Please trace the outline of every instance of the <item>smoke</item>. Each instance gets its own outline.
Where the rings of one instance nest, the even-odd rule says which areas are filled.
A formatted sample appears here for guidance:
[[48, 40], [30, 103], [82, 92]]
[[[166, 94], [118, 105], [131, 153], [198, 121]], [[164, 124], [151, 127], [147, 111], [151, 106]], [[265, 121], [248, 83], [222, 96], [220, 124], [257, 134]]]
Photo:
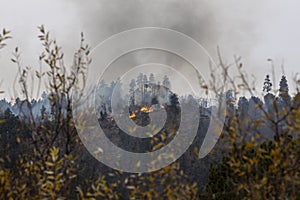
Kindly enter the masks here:
[[214, 59], [217, 59], [217, 46], [219, 46], [226, 63], [232, 63], [234, 55], [241, 56], [246, 70], [249, 74], [254, 74], [258, 81], [262, 82], [265, 74], [271, 73], [270, 63], [266, 62], [268, 58], [272, 58], [276, 66], [276, 74], [277, 78], [282, 74], [281, 65], [284, 60], [286, 74], [292, 81], [292, 73], [298, 72], [297, 67], [299, 61], [296, 56], [300, 50], [300, 41], [298, 35], [300, 29], [297, 25], [300, 21], [299, 13], [297, 9], [299, 2], [292, 0], [275, 2], [271, 0], [261, 1], [257, 0], [251, 1], [240, 1], [234, 0], [222, 1], [214, 0], [210, 1], [200, 0], [129, 0], [125, 1], [121, 0], [83, 1], [84, 0], [75, 3], [78, 10], [78, 15], [80, 26], [86, 33], [92, 45], [95, 45], [112, 35], [128, 29], [149, 26], [169, 28], [183, 33], [191, 37], [204, 46]]
[[231, 0], [226, 2], [197, 0], [153, 0], [149, 1], [145, 0], [103, 0], [99, 1], [95, 0], [90, 0], [86, 1], [82, 0], [73, 2], [73, 7], [77, 9], [78, 17], [78, 23], [91, 41], [97, 43], [116, 33], [133, 28], [149, 26], [168, 28], [179, 31], [195, 39], [211, 51], [216, 50], [217, 45], [222, 45], [226, 39], [226, 47], [224, 44], [223, 48], [232, 50], [234, 48], [245, 53], [250, 50], [246, 47], [242, 48], [241, 43], [244, 45], [248, 43], [254, 44], [256, 43], [254, 27], [261, 14], [261, 10], [264, 6], [263, 2], [259, 4], [255, 1], [248, 3], [235, 1]]
[[44, 23], [61, 45], [66, 56], [66, 64], [71, 64], [73, 51], [78, 46], [81, 31], [85, 33], [86, 41], [93, 47], [112, 35], [129, 29], [148, 26], [169, 28], [183, 33], [191, 37], [204, 46], [213, 58], [217, 59], [216, 52], [217, 46], [219, 46], [226, 62], [231, 63], [233, 55], [239, 55], [243, 57], [244, 65], [249, 73], [255, 74], [258, 80], [263, 80], [264, 75], [270, 72], [271, 68], [266, 60], [272, 58], [279, 72], [276, 77], [279, 77], [281, 63], [284, 58], [285, 70], [290, 81], [291, 79], [290, 73], [299, 71], [297, 67], [299, 62], [297, 55], [300, 50], [299, 29], [297, 25], [300, 21], [297, 2], [292, 0], [275, 2], [271, 0], [261, 1], [257, 0], [247, 1], [229, 0], [225, 1], [213, 0], [209, 1], [203, 0], [73, 0], [56, 0], [50, 1], [30, 0], [23, 2], [13, 0], [5, 3], [0, 13], [0, 27], [5, 27], [13, 31], [14, 38], [0, 54], [1, 74], [0, 78], [3, 82], [1, 89], [7, 91], [12, 84], [17, 69], [10, 61], [11, 53], [16, 46], [21, 47], [23, 64], [34, 68], [38, 66], [37, 57], [41, 51], [41, 47], [36, 36], [38, 35], [36, 27]]
[[[228, 57], [232, 58], [235, 53], [247, 57], [250, 53], [253, 45], [257, 42], [253, 30], [254, 25], [253, 16], [253, 9], [257, 15], [259, 10], [253, 2], [249, 7], [233, 1], [222, 2], [198, 0], [153, 0], [149, 1], [133, 0], [111, 0], [93, 1], [81, 1], [73, 3], [77, 9], [79, 22], [82, 29], [86, 34], [86, 36], [93, 47], [110, 36], [129, 29], [143, 27], [163, 27], [181, 32], [191, 37], [201, 44], [215, 59], [217, 46], [220, 46], [225, 58]], [[147, 54], [141, 55], [138, 51], [132, 59], [132, 66], [136, 63], [142, 63], [150, 57], [155, 57], [159, 60], [162, 59], [160, 55], [154, 52], [148, 51]], [[200, 72], [207, 77], [209, 70], [209, 59], [203, 57], [203, 65]], [[174, 64], [173, 56], [163, 54], [166, 65], [167, 63]], [[185, 44], [177, 44], [182, 46], [183, 49]], [[123, 67], [121, 61], [119, 67]], [[182, 70], [186, 70], [183, 65]], [[127, 58], [126, 62], [130, 62]]]
[[125, 1], [119, 0], [104, 0], [102, 1], [89, 1], [91, 2], [82, 1], [83, 4], [88, 6], [82, 6], [80, 9], [80, 15], [79, 17], [85, 30], [90, 30], [92, 38], [96, 40], [102, 37], [107, 37], [113, 34], [129, 29], [148, 26], [154, 26], [168, 28], [180, 31], [192, 37], [215, 39], [215, 32], [213, 24], [213, 16], [207, 3], [193, 0], [185, 1], [187, 0], [168, 0], [162, 1], [158, 0], [146, 1], [129, 0]]

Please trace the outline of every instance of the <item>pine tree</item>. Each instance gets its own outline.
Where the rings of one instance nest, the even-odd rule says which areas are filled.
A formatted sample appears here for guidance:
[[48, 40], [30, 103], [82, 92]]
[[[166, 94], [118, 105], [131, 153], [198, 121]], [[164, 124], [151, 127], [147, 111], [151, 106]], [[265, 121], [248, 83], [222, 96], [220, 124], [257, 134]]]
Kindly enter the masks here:
[[154, 75], [152, 72], [149, 77], [149, 84], [151, 89], [151, 93], [150, 96], [156, 95], [154, 93], [154, 87], [152, 87], [156, 84]]
[[101, 80], [99, 86], [101, 89], [108, 87], [107, 86], [106, 82], [103, 80]]
[[289, 94], [289, 89], [286, 77], [287, 76], [283, 75], [280, 82], [279, 87], [279, 96], [281, 100], [284, 104], [285, 106], [289, 104], [291, 99], [290, 95]]
[[168, 94], [170, 90], [171, 84], [169, 79], [168, 76], [165, 75], [163, 79], [162, 85], [163, 85], [165, 90], [164, 91], [163, 97], [164, 97], [167, 102], [168, 96]]
[[279, 91], [282, 93], [288, 93], [289, 90], [287, 80], [285, 75], [283, 75], [280, 82], [280, 87]]
[[279, 96], [281, 97], [285, 97], [289, 96], [289, 89], [287, 81], [286, 76], [283, 75], [280, 82], [279, 87], [280, 85], [279, 90]]
[[168, 76], [165, 75], [163, 79], [163, 86], [169, 89], [170, 89], [171, 86]]
[[148, 80], [147, 75], [144, 75], [143, 78], [143, 102], [144, 102], [146, 98], [147, 100], [147, 94], [148, 84]]
[[180, 103], [179, 102], [178, 95], [174, 94], [176, 93], [172, 93], [168, 96], [171, 96], [169, 97], [170, 101], [170, 105], [172, 108], [174, 113], [177, 114], [179, 113], [179, 107]]
[[155, 78], [153, 73], [151, 73], [149, 77], [149, 83], [151, 84], [155, 84]]
[[272, 85], [269, 75], [266, 75], [265, 82], [264, 81], [263, 91], [266, 91], [268, 93], [271, 91], [272, 87]]
[[136, 92], [135, 96], [136, 94], [136, 98], [137, 98], [139, 103], [143, 101], [143, 75], [144, 74], [140, 73], [137, 78], [136, 81], [137, 88]]
[[248, 110], [249, 106], [249, 102], [246, 97], [242, 96], [244, 97], [240, 97], [238, 103], [238, 109], [240, 112], [241, 113], [246, 113]]
[[43, 101], [44, 101], [48, 100], [48, 96], [46, 92], [44, 90], [41, 96]]

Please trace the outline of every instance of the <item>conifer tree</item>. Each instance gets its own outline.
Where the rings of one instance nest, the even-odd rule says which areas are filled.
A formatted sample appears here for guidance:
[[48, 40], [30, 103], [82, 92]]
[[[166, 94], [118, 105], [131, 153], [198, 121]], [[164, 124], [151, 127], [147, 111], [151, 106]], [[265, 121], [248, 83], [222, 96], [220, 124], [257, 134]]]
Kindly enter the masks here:
[[155, 78], [153, 73], [151, 73], [149, 77], [149, 83], [151, 84], [155, 84]]
[[152, 86], [156, 84], [155, 78], [153, 73], [151, 73], [149, 77], [149, 85], [151, 86], [151, 95], [150, 93], [151, 96], [154, 95], [154, 88], [153, 90], [154, 86], [153, 88]]
[[168, 77], [168, 76], [165, 75], [163, 79], [163, 86], [169, 89], [170, 89], [171, 85], [170, 81]]
[[283, 75], [280, 82], [279, 87], [280, 85], [279, 90], [279, 96], [282, 97], [288, 96], [289, 89], [286, 77], [287, 76]]
[[279, 87], [279, 96], [282, 101], [285, 105], [289, 104], [291, 98], [289, 94], [289, 89], [286, 77], [287, 76], [283, 75], [280, 82]]
[[272, 85], [269, 75], [266, 75], [265, 82], [264, 81], [263, 91], [269, 93], [271, 91], [272, 87]]

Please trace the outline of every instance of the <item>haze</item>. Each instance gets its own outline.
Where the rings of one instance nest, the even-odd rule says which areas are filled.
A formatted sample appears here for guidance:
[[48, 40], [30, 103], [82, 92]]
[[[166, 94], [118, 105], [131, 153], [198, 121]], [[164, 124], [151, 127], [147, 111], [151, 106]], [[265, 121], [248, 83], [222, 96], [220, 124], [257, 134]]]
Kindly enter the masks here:
[[71, 64], [73, 53], [80, 43], [80, 32], [84, 32], [87, 42], [93, 47], [111, 35], [128, 29], [147, 26], [155, 26], [173, 29], [189, 35], [204, 46], [214, 59], [215, 59], [218, 45], [225, 60], [230, 64], [234, 55], [242, 56], [245, 69], [256, 76], [259, 90], [266, 74], [271, 74], [270, 62], [266, 61], [269, 58], [273, 59], [277, 72], [276, 77], [278, 82], [279, 77], [283, 72], [281, 67], [284, 63], [284, 72], [288, 77], [292, 89], [292, 76], [299, 72], [300, 32], [300, 15], [299, 11], [300, 5], [299, 1], [294, 0], [278, 1], [264, 0], [242, 1], [234, 0], [220, 1], [214, 0], [210, 1], [198, 0], [154, 0], [150, 1], [132, 0], [77, 0], [73, 1], [69, 0], [35, 0], [19, 1], [15, 0], [7, 1], [1, 0], [0, 28], [4, 27], [12, 31], [13, 40], [7, 42], [8, 46], [0, 52], [0, 65], [1, 69], [0, 80], [2, 80], [1, 89], [5, 91], [2, 97], [11, 98], [13, 94], [12, 83], [18, 68], [10, 60], [14, 49], [17, 45], [22, 53], [22, 65], [38, 68], [38, 56], [42, 49], [37, 37], [38, 33], [37, 26], [44, 24], [62, 46], [66, 56], [66, 63]]

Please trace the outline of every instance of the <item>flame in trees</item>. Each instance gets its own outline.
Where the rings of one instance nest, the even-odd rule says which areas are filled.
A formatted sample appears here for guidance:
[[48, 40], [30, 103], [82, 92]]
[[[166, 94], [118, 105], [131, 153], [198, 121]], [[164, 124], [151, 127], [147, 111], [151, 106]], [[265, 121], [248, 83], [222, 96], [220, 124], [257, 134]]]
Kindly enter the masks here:
[[133, 113], [129, 116], [130, 119], [131, 117], [131, 119], [136, 117], [136, 116], [135, 112], [131, 112]]
[[153, 112], [153, 108], [152, 110], [150, 106], [149, 108], [145, 106], [141, 108], [140, 111], [147, 113]]
[[144, 106], [142, 107], [138, 110], [133, 111], [130, 115], [129, 118], [133, 119], [134, 118], [138, 115], [135, 115], [140, 112], [146, 113], [150, 113], [154, 111], [153, 110], [152, 108], [147, 106]]

